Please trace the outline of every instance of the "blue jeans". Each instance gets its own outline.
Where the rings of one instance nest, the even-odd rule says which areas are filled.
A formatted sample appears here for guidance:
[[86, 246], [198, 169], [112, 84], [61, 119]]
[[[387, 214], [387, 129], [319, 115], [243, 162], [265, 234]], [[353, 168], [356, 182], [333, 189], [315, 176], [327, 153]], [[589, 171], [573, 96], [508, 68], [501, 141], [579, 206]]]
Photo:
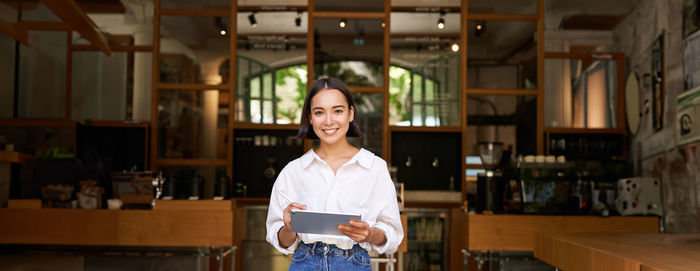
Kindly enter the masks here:
[[312, 244], [307, 244], [300, 242], [294, 254], [289, 270], [297, 271], [310, 270], [314, 271], [319, 270], [325, 271], [342, 270], [371, 271], [371, 264], [368, 252], [357, 244], [350, 249], [344, 250], [339, 248], [334, 245], [329, 245], [321, 242], [317, 242]]

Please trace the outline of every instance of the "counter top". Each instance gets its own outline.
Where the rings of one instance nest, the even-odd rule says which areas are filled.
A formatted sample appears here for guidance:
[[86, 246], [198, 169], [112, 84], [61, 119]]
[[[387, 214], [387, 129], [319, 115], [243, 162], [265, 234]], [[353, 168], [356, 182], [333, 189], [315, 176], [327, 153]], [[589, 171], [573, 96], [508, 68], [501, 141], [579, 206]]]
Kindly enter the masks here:
[[467, 233], [465, 237], [465, 247], [469, 250], [519, 251], [534, 251], [536, 234], [541, 233], [563, 232], [567, 233], [582, 232], [650, 232], [654, 233], [658, 232], [658, 217], [624, 217], [620, 216], [604, 217], [585, 215], [572, 215], [568, 216], [558, 215], [470, 215], [466, 215]]
[[211, 210], [108, 210], [104, 209], [94, 210], [72, 209], [28, 209], [0, 208], [0, 244], [76, 245], [109, 246], [233, 246], [233, 211]]
[[4, 162], [5, 163], [23, 163], [24, 160], [32, 158], [32, 156], [30, 155], [18, 152], [10, 151], [0, 151], [0, 163]]
[[534, 253], [536, 257], [558, 268], [569, 271], [608, 270], [634, 270], [653, 271], [696, 270], [700, 267], [700, 234], [670, 234], [648, 233], [544, 233], [538, 234]]

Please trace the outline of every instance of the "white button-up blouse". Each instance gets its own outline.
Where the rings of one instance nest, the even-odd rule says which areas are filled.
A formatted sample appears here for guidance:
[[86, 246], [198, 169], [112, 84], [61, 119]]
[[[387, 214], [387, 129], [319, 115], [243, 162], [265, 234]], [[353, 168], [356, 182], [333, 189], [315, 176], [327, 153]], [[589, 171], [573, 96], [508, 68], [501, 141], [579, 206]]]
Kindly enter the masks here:
[[314, 211], [351, 213], [361, 214], [361, 219], [371, 226], [384, 231], [387, 241], [383, 246], [374, 246], [367, 242], [359, 244], [366, 250], [373, 250], [379, 253], [394, 253], [402, 240], [404, 235], [400, 217], [395, 188], [391, 180], [386, 162], [365, 149], [361, 150], [339, 168], [336, 175], [329, 165], [324, 161], [312, 150], [300, 157], [290, 162], [283, 168], [273, 186], [266, 224], [267, 232], [266, 240], [282, 253], [289, 254], [295, 251], [300, 241], [309, 244], [319, 241], [329, 244], [333, 244], [343, 249], [350, 249], [356, 242], [346, 236], [336, 235], [324, 235], [299, 233], [294, 243], [286, 249], [279, 246], [278, 231], [284, 226], [283, 217], [284, 210], [291, 202], [280, 195], [280, 191], [291, 199], [307, 206], [307, 210]]

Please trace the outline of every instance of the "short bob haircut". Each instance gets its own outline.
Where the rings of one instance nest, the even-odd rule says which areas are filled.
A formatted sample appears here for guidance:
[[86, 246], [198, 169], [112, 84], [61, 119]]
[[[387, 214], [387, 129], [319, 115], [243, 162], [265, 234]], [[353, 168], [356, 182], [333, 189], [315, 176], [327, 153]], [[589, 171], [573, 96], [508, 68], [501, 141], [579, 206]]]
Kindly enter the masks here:
[[299, 131], [296, 137], [300, 139], [318, 139], [318, 136], [316, 135], [310, 122], [311, 106], [311, 100], [319, 91], [327, 89], [335, 89], [340, 91], [345, 97], [348, 104], [348, 109], [353, 108], [354, 115], [352, 120], [349, 125], [349, 128], [346, 134], [347, 137], [361, 137], [362, 134], [356, 122], [357, 120], [357, 108], [355, 108], [351, 93], [346, 85], [341, 80], [334, 78], [320, 78], [311, 87], [306, 97], [304, 102]]

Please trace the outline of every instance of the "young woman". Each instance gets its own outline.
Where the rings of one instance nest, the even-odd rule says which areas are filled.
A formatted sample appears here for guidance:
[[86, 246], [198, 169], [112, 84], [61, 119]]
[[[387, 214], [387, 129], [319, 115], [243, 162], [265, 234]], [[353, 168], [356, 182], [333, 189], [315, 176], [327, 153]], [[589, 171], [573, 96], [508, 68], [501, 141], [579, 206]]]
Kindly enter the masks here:
[[[267, 241], [285, 254], [294, 253], [289, 270], [371, 270], [368, 249], [380, 253], [394, 253], [403, 237], [403, 233], [394, 186], [390, 178], [386, 162], [365, 149], [359, 149], [348, 143], [347, 136], [356, 137], [361, 134], [355, 121], [356, 113], [352, 97], [346, 85], [338, 79], [324, 77], [313, 84], [305, 100], [298, 137], [306, 139], [320, 139], [320, 146], [287, 164], [280, 173], [272, 189], [267, 220]], [[297, 233], [291, 231], [291, 209], [361, 214], [362, 220], [351, 220], [349, 225], [338, 225], [337, 231], [343, 235], [328, 235]]]

